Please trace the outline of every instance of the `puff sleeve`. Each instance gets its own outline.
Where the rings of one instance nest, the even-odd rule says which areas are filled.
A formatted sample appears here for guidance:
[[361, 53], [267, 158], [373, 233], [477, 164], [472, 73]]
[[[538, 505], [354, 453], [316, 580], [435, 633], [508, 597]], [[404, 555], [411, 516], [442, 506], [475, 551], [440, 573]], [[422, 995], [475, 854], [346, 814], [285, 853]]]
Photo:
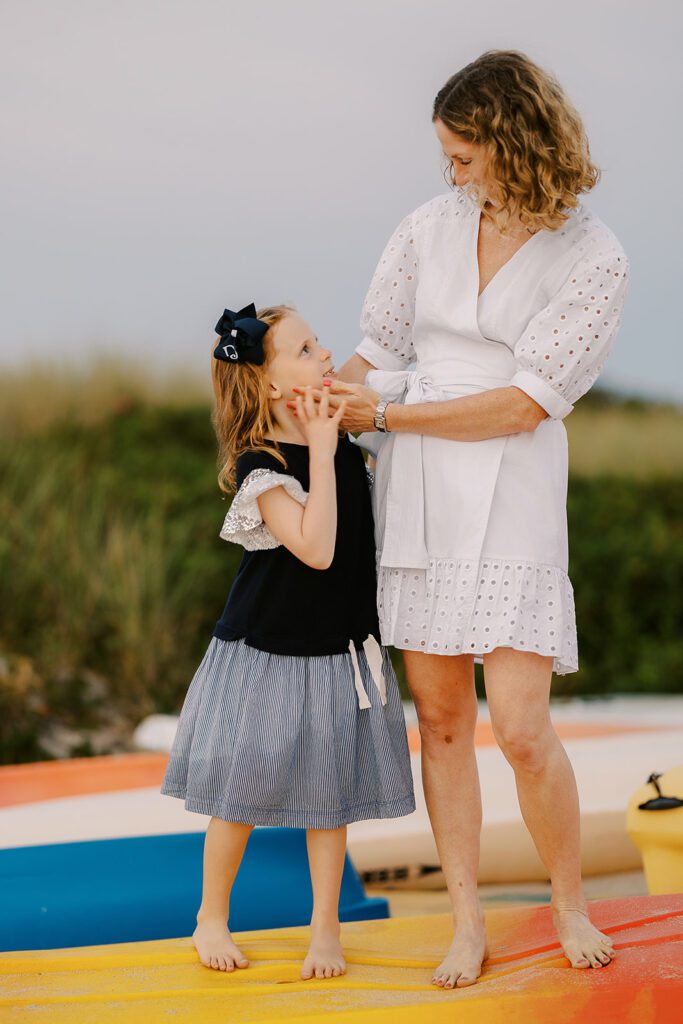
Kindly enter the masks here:
[[278, 547], [281, 543], [274, 535], [262, 518], [257, 500], [258, 496], [267, 490], [282, 485], [290, 496], [305, 506], [308, 499], [308, 494], [297, 479], [288, 474], [275, 471], [262, 466], [251, 470], [244, 479], [233, 499], [219, 535], [224, 540], [242, 545], [247, 550], [268, 549]]
[[402, 219], [387, 243], [373, 275], [361, 312], [360, 325], [363, 337], [355, 351], [377, 368], [391, 370], [406, 368], [415, 358], [413, 343], [413, 328], [418, 270], [418, 260], [415, 236], [415, 214], [411, 213]]
[[562, 419], [572, 411], [574, 403], [588, 391], [598, 377], [612, 348], [620, 325], [624, 303], [630, 283], [630, 267], [628, 258], [616, 241], [597, 236], [584, 246], [581, 258], [575, 261], [563, 285], [543, 309], [530, 320], [513, 348], [517, 369], [509, 384], [519, 388], [540, 404], [553, 419]]

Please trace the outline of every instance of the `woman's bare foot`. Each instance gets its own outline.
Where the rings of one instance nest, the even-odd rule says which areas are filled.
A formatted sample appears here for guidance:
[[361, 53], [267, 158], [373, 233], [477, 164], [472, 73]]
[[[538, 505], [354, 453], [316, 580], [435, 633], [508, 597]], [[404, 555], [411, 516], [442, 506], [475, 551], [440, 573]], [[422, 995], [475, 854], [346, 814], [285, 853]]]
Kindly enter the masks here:
[[217, 919], [203, 919], [198, 922], [192, 938], [202, 963], [206, 966], [218, 970], [233, 971], [235, 967], [244, 968], [249, 967], [249, 962], [232, 940], [232, 937], [225, 923]]
[[340, 940], [340, 927], [338, 921], [336, 924], [318, 925], [311, 925], [311, 940], [309, 950], [304, 960], [301, 972], [302, 979], [335, 977], [345, 974], [346, 965]]
[[615, 956], [612, 939], [598, 930], [590, 921], [585, 910], [578, 908], [558, 907], [552, 906], [553, 921], [565, 954], [570, 961], [572, 967], [581, 968], [595, 967], [599, 968], [610, 963]]
[[464, 987], [475, 983], [481, 972], [482, 962], [489, 954], [483, 910], [479, 909], [479, 921], [464, 921], [460, 924], [456, 923], [454, 938], [445, 957], [432, 976], [431, 982], [442, 988]]

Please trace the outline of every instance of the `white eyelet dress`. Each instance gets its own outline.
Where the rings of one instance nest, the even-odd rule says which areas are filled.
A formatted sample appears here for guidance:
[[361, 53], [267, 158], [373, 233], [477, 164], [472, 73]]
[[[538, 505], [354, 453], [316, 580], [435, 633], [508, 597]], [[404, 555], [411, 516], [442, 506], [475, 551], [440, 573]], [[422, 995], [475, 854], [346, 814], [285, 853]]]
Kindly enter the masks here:
[[383, 644], [444, 655], [472, 654], [482, 664], [484, 654], [502, 646], [551, 656], [554, 673], [565, 674], [579, 669], [573, 588], [569, 578], [566, 506], [568, 467], [567, 434], [562, 420], [599, 376], [616, 336], [629, 283], [629, 261], [613, 231], [580, 203], [560, 229], [537, 231], [494, 276], [480, 296], [477, 251], [480, 209], [462, 188], [430, 200], [403, 219], [386, 246], [368, 290], [360, 320], [364, 336], [356, 351], [377, 368], [367, 373], [366, 386], [403, 404], [442, 401], [513, 385], [531, 396], [549, 415], [534, 430], [469, 442], [401, 432], [367, 432], [354, 440], [377, 456], [373, 501], [376, 537], [378, 615]]

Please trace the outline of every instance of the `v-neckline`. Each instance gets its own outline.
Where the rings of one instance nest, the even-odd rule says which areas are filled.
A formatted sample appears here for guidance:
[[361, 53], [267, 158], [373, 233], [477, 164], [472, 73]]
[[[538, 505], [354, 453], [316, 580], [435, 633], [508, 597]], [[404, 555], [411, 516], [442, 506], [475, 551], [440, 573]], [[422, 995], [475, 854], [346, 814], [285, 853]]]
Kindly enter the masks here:
[[531, 242], [540, 235], [544, 233], [544, 229], [539, 229], [510, 256], [494, 274], [489, 280], [483, 290], [479, 293], [480, 279], [478, 248], [481, 222], [483, 217], [483, 213], [477, 205], [475, 211], [474, 246], [474, 255], [473, 253], [476, 280], [475, 301], [478, 307], [479, 301], [491, 286], [502, 273]]

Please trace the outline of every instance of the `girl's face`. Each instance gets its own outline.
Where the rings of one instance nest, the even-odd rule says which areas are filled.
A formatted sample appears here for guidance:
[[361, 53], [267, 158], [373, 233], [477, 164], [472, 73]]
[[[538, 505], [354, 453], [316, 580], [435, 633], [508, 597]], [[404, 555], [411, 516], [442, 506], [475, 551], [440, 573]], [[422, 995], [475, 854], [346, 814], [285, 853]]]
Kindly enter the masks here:
[[301, 387], [308, 385], [320, 389], [324, 377], [334, 377], [334, 369], [331, 351], [319, 344], [317, 337], [308, 323], [296, 313], [289, 313], [272, 328], [272, 338], [273, 356], [269, 364], [268, 369], [271, 385], [278, 393], [273, 393], [273, 397], [288, 400], [296, 397], [292, 389], [294, 386]]
[[[453, 180], [458, 187], [462, 187], [470, 183], [486, 192], [486, 179], [485, 152], [484, 147], [467, 141], [461, 136], [451, 131], [438, 117], [433, 124], [444, 154], [451, 163]], [[494, 197], [488, 197], [492, 205], [496, 205]]]

